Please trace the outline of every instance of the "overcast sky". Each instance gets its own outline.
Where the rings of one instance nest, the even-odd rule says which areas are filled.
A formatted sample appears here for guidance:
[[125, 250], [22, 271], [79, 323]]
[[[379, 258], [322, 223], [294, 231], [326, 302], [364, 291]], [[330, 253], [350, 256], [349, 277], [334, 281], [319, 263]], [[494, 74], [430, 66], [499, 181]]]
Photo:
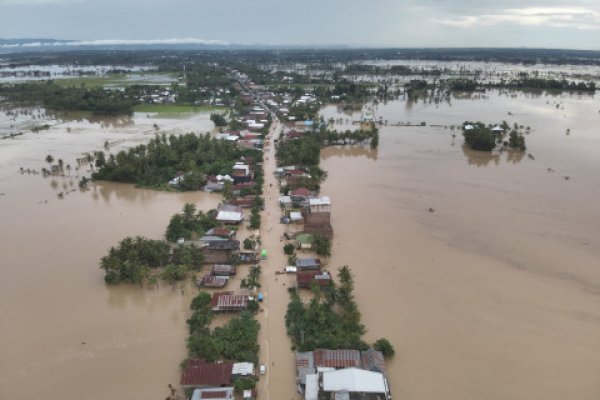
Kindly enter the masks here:
[[87, 40], [136, 40], [163, 39], [212, 40], [244, 44], [293, 45], [340, 45], [382, 47], [528, 47], [600, 49], [600, 0], [359, 0], [57, 0], [0, 0], [0, 38], [21, 38], [28, 37]]

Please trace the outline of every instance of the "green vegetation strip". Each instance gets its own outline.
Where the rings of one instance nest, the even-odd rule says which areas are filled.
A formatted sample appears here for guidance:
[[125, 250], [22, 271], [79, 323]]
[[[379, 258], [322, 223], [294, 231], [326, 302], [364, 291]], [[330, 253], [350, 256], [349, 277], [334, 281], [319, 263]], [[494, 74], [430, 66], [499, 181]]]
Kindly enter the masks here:
[[167, 113], [171, 114], [178, 113], [197, 113], [204, 112], [221, 111], [225, 111], [226, 107], [204, 106], [183, 105], [171, 104], [141, 104], [134, 106], [133, 112], [158, 113]]

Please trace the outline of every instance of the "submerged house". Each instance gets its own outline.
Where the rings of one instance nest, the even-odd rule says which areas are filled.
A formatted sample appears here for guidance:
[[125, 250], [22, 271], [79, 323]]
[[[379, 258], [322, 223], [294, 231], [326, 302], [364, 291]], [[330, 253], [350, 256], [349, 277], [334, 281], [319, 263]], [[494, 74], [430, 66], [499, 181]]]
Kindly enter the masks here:
[[214, 293], [212, 299], [211, 304], [213, 313], [214, 312], [241, 311], [247, 309], [249, 303], [250, 297], [244, 294], [235, 294], [232, 292], [220, 292], [218, 293]]
[[229, 276], [223, 276], [207, 275], [198, 280], [197, 285], [200, 287], [205, 287], [220, 288], [225, 287], [229, 279]]
[[320, 259], [314, 258], [297, 258], [296, 263], [297, 271], [310, 270], [319, 270], [321, 267], [321, 263]]
[[224, 204], [218, 207], [218, 213], [216, 217], [216, 220], [224, 224], [238, 224], [243, 221], [244, 217], [241, 207], [233, 205]]
[[236, 255], [239, 251], [240, 247], [240, 242], [237, 240], [229, 240], [225, 239], [225, 240], [212, 241], [202, 248], [205, 264], [228, 264], [230, 261], [232, 256]]
[[226, 387], [231, 385], [232, 381], [232, 371], [233, 363], [208, 363], [202, 359], [189, 359], [186, 364], [181, 377], [180, 384], [185, 388], [221, 387]]
[[234, 265], [224, 264], [215, 264], [211, 270], [211, 274], [215, 276], [231, 276], [236, 274], [236, 268]]
[[321, 272], [317, 270], [311, 270], [307, 271], [303, 271], [297, 272], [296, 277], [297, 288], [306, 288], [310, 289], [314, 282], [322, 291], [327, 289], [331, 280], [331, 275], [327, 272]]
[[234, 387], [214, 387], [212, 388], [201, 389], [199, 388], [195, 389], [192, 394], [191, 400], [234, 400]]
[[365, 351], [351, 350], [337, 350], [319, 349], [307, 352], [296, 352], [297, 382], [305, 400], [390, 400], [391, 398], [388, 382], [384, 371], [383, 360], [383, 354], [371, 348]]

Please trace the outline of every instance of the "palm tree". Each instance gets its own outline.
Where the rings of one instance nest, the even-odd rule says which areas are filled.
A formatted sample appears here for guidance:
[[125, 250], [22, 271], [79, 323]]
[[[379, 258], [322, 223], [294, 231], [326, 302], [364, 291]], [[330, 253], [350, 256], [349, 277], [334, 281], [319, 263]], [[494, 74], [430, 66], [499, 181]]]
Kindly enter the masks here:
[[51, 156], [53, 155], [48, 154], [45, 159], [46, 162], [51, 165], [51, 164], [54, 160], [55, 159]]

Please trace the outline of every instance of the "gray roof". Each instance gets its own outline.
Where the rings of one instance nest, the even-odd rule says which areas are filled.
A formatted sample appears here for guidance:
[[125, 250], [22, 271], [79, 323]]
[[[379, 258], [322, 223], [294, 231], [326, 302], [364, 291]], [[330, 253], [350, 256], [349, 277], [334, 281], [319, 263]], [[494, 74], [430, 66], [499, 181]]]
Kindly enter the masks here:
[[306, 376], [310, 374], [314, 374], [316, 371], [314, 364], [314, 356], [312, 351], [310, 352], [296, 352], [296, 360], [297, 378], [298, 382], [302, 384], [306, 384]]

